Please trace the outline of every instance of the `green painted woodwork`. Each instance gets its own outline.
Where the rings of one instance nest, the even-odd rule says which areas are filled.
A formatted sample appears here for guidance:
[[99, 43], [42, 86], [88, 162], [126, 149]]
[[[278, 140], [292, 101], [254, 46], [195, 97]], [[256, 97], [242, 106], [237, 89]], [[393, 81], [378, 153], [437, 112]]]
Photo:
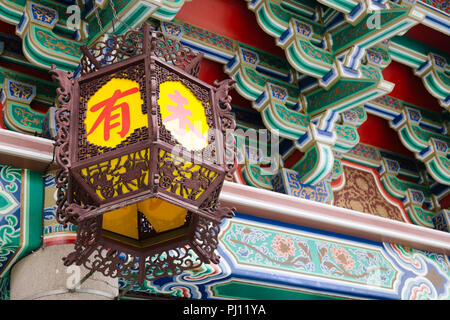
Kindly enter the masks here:
[[[417, 69], [414, 73], [421, 78], [425, 86], [430, 93], [440, 101], [441, 106], [447, 109], [449, 108], [449, 103], [444, 101], [450, 94], [450, 72], [447, 63], [444, 61], [450, 62], [450, 55], [447, 53], [405, 36], [401, 37], [394, 37], [391, 39], [390, 52], [393, 59]], [[444, 59], [443, 65], [437, 66], [432, 55], [438, 55]]]
[[17, 81], [23, 83], [32, 85], [36, 87], [36, 100], [43, 104], [48, 105], [53, 105], [56, 94], [57, 85], [54, 83], [40, 79], [32, 77], [28, 75], [15, 71], [6, 68], [0, 67], [0, 86], [4, 84], [5, 79], [9, 79]]
[[380, 69], [369, 66], [364, 66], [363, 64], [360, 68], [362, 73], [365, 78], [373, 80], [382, 80], [383, 78], [382, 74], [380, 70]]
[[311, 0], [302, 0], [301, 2], [294, 0], [283, 0], [280, 4], [281, 7], [298, 15], [303, 16], [310, 16], [314, 15], [315, 11], [316, 4], [315, 1]]
[[349, 13], [354, 9], [356, 5], [353, 1], [337, 0], [328, 1], [326, 0], [319, 0], [317, 1], [327, 6], [331, 7], [344, 13]]
[[343, 300], [347, 298], [325, 295], [298, 290], [290, 290], [286, 288], [276, 287], [269, 285], [257, 284], [236, 280], [232, 280], [228, 282], [217, 284], [212, 287], [215, 296], [220, 297], [235, 299], [264, 300]]
[[400, 100], [403, 107], [413, 108], [418, 111], [420, 112], [421, 117], [421, 121], [423, 120], [428, 123], [437, 126], [442, 125], [443, 120], [442, 115], [443, 114], [415, 105], [414, 105], [408, 102], [402, 101]]
[[[326, 65], [331, 59], [329, 54], [324, 50], [317, 48], [305, 41], [299, 40], [297, 46], [294, 41], [292, 44], [287, 47], [286, 54], [288, 59], [296, 70], [303, 73], [313, 76], [318, 77], [322, 77], [329, 72], [332, 66], [331, 64]], [[301, 51], [297, 49], [299, 47]]]
[[67, 60], [57, 60], [56, 57], [52, 57], [42, 53], [36, 51], [36, 47], [33, 43], [28, 34], [23, 38], [23, 45], [24, 53], [28, 60], [37, 65], [45, 69], [50, 69], [50, 66], [53, 64], [57, 65], [57, 68], [69, 71], [73, 71], [79, 63], [71, 63]]
[[56, 35], [48, 29], [35, 25], [33, 25], [30, 30], [33, 40], [39, 42], [48, 54], [56, 54], [61, 56], [61, 59], [75, 62], [79, 60], [81, 56], [80, 46], [83, 45]]
[[42, 124], [45, 114], [36, 112], [27, 105], [14, 102], [9, 102], [4, 106], [3, 115], [3, 119], [6, 126], [11, 130], [21, 132], [35, 133], [39, 134], [42, 133]]
[[420, 207], [416, 206], [410, 206], [406, 208], [406, 211], [411, 220], [414, 224], [419, 225], [425, 226], [431, 228], [435, 227], [434, 226], [432, 219], [435, 213], [431, 211], [425, 210]]
[[[167, 8], [162, 7], [157, 10], [156, 11], [153, 15], [154, 16], [164, 20], [169, 21], [173, 19], [176, 15], [177, 14], [179, 9], [171, 10]], [[184, 2], [184, 0], [180, 0], [182, 1], [176, 1], [180, 4]]]
[[439, 49], [430, 46], [424, 43], [404, 35], [400, 36], [395, 36], [391, 38], [389, 50], [392, 55], [394, 53], [391, 50], [393, 45], [398, 51], [400, 47], [407, 49], [415, 54], [420, 57], [423, 59], [415, 66], [418, 67], [427, 59], [428, 53], [432, 52], [439, 55], [443, 57], [448, 61], [450, 61], [450, 54]]
[[28, 214], [25, 226], [26, 228], [22, 235], [26, 244], [22, 254], [19, 259], [28, 254], [32, 251], [40, 247], [42, 242], [43, 218], [43, 198], [44, 188], [42, 174], [39, 172], [28, 170], [24, 170], [24, 175], [23, 179], [29, 183], [26, 183], [24, 192], [25, 196], [25, 200], [22, 204], [24, 211]]
[[319, 159], [318, 151], [316, 146], [313, 146], [313, 147], [306, 151], [305, 155], [302, 158], [297, 164], [292, 167], [292, 169], [299, 173], [301, 177], [302, 176], [303, 176], [311, 171], [318, 165]]
[[252, 89], [248, 86], [246, 84], [243, 80], [240, 72], [235, 73], [236, 88], [241, 94], [243, 96], [248, 99], [252, 100], [256, 100], [258, 96], [259, 98], [260, 93]]
[[[356, 95], [360, 95], [364, 91], [376, 87], [377, 83], [371, 80], [359, 79], [344, 79], [346, 80], [341, 80], [336, 83], [327, 90], [320, 88], [304, 95], [307, 102], [307, 114], [314, 115], [329, 108], [333, 105], [335, 105], [350, 99]], [[369, 98], [361, 98], [362, 101], [357, 101], [351, 104], [354, 106], [364, 101], [363, 100], [373, 98], [369, 96]], [[340, 111], [350, 106], [346, 104], [335, 111]]]
[[438, 74], [437, 75], [441, 74], [441, 77], [435, 78], [432, 73], [428, 74], [423, 80], [427, 85], [429, 89], [430, 93], [431, 93], [436, 97], [439, 99], [443, 99], [448, 98], [446, 97], [450, 95], [450, 90], [445, 90], [449, 88], [443, 88], [439, 80], [446, 82], [450, 80], [449, 76], [443, 73], [439, 73], [439, 71], [434, 71]]
[[14, 263], [28, 254], [40, 247], [42, 242], [43, 222], [43, 196], [44, 188], [42, 174], [38, 172], [6, 166], [0, 164], [0, 199], [17, 199], [21, 204], [9, 203], [11, 209], [5, 209], [6, 202], [2, 200], [1, 202], [3, 208], [0, 213], [4, 222], [0, 227], [0, 277], [8, 276], [10, 270]]
[[336, 125], [335, 131], [337, 136], [336, 146], [335, 149], [336, 151], [345, 152], [349, 150], [355, 146], [359, 141], [359, 136], [357, 130], [358, 129], [353, 126], [345, 125]]
[[291, 168], [297, 172], [298, 172], [300, 179], [301, 183], [314, 185], [318, 183], [328, 175], [331, 171], [333, 167], [334, 163], [334, 158], [330, 147], [324, 144], [316, 143], [305, 150], [305, 154], [298, 163]]
[[[281, 136], [295, 141], [305, 134], [311, 117], [320, 117], [325, 111], [346, 112], [351, 109], [356, 110], [355, 105], [360, 106], [373, 99], [370, 103], [387, 109], [394, 114], [399, 114], [403, 107], [412, 107], [421, 112], [422, 116], [420, 121], [438, 127], [442, 124], [441, 115], [385, 95], [393, 86], [383, 80], [381, 71], [390, 61], [387, 41], [369, 49], [379, 55], [366, 64], [362, 64], [360, 68], [362, 79], [351, 79], [345, 78], [338, 81], [327, 90], [318, 86], [305, 90], [300, 104], [303, 108], [301, 112], [292, 111], [298, 91], [292, 84], [264, 75], [257, 71], [258, 66], [279, 72], [286, 75], [290, 72], [286, 63], [283, 64], [279, 57], [272, 61], [274, 57], [256, 48], [243, 44], [238, 44], [235, 50], [235, 63], [226, 71], [237, 80], [237, 89], [239, 93], [248, 99], [254, 101], [254, 107], [260, 111], [266, 127], [273, 131], [277, 130]], [[367, 118], [361, 106], [357, 115], [357, 119], [348, 120], [352, 117], [342, 118], [344, 128], [340, 124], [334, 125], [334, 132], [337, 138], [332, 148], [333, 151], [344, 152], [350, 152], [354, 146], [358, 144], [357, 130], [350, 127], [357, 128]], [[272, 83], [289, 92], [289, 102], [278, 97], [273, 93], [267, 83]], [[355, 158], [354, 154], [347, 157], [344, 153], [343, 157], [357, 161], [376, 168], [379, 162], [363, 158]], [[417, 178], [417, 176], [408, 172], [400, 172], [402, 176]], [[206, 46], [211, 41], [196, 39]], [[201, 34], [207, 34], [206, 30], [200, 28]], [[347, 91], [341, 90], [344, 86], [350, 87]], [[187, 24], [187, 28], [199, 28], [194, 26]], [[359, 90], [361, 83], [366, 86]], [[233, 40], [226, 38], [227, 42], [232, 42]], [[299, 63], [304, 63], [305, 59], [301, 59]], [[295, 73], [292, 82], [296, 82]], [[307, 113], [305, 114], [305, 104]], [[311, 106], [319, 109], [315, 110]], [[274, 61], [272, 66], [269, 64]]]
[[271, 190], [273, 189], [272, 181], [273, 175], [266, 174], [262, 174], [261, 171], [262, 171], [259, 165], [246, 164], [243, 169], [242, 171], [242, 175], [246, 184], [256, 187]]
[[0, 192], [0, 213], [3, 215], [8, 213], [13, 209], [20, 205], [19, 204], [13, 197], [9, 196], [9, 194], [5, 192]]
[[267, 68], [272, 69], [288, 74], [291, 72], [291, 67], [288, 62], [284, 59], [272, 54], [266, 52], [254, 47], [249, 46], [243, 43], [239, 43], [237, 47], [254, 52], [258, 55], [258, 65]]
[[303, 22], [305, 22], [311, 26], [315, 35], [319, 36], [323, 36], [325, 28], [320, 24], [312, 20], [308, 19], [301, 15], [294, 14], [293, 12], [286, 10], [280, 5], [276, 3], [269, 0], [266, 0], [265, 2], [270, 11], [271, 14], [275, 17], [281, 22], [283, 22], [287, 25], [290, 21], [293, 18]]
[[268, 108], [265, 108], [262, 114], [263, 121], [266, 127], [271, 130], [278, 130], [280, 136], [293, 140], [295, 140], [299, 138], [302, 134], [299, 130], [295, 128], [291, 128], [287, 126], [280, 126], [280, 122], [278, 118], [273, 115], [271, 107], [266, 107]]
[[[114, 16], [112, 10], [109, 5], [99, 12], [99, 16], [101, 27], [105, 30], [109, 30], [113, 33], [118, 34], [122, 33], [127, 30], [127, 25], [133, 27], [137, 26], [138, 23], [152, 17], [166, 21], [171, 21], [184, 4], [184, 0], [168, 1], [163, 2], [156, 0], [138, 1], [112, 0], [117, 15], [125, 23], [123, 24], [115, 20], [114, 30], [112, 29]], [[98, 23], [96, 15], [92, 14], [88, 22], [90, 31], [88, 41], [89, 45], [98, 40], [102, 33]]]
[[434, 132], [422, 129], [421, 127], [416, 125], [410, 124], [410, 128], [412, 129], [413, 135], [414, 138], [419, 140], [419, 141], [423, 142], [424, 145], [427, 145], [428, 141], [432, 138], [438, 139], [444, 141], [449, 145], [450, 145], [450, 137], [446, 135], [442, 135]]
[[[41, 68], [49, 70], [53, 63], [60, 69], [74, 71], [78, 65], [81, 54], [79, 47], [86, 43], [70, 39], [75, 36], [74, 32], [67, 27], [66, 22], [70, 15], [66, 11], [67, 5], [49, 0], [38, 0], [32, 3], [56, 11], [58, 21], [45, 27], [41, 26], [35, 17], [29, 17], [26, 25], [19, 35], [23, 38], [23, 48], [24, 54], [32, 63]], [[114, 30], [116, 34], [125, 32], [129, 28], [125, 25], [135, 27], [152, 15], [160, 20], [172, 20], [183, 4], [185, 0], [163, 1], [155, 0], [137, 1], [113, 0], [114, 9], [123, 22], [115, 22]], [[22, 19], [23, 12], [28, 10], [27, 2], [22, 0], [7, 4], [6, 0], [1, 0], [0, 5], [0, 19], [18, 25]], [[87, 22], [89, 26], [89, 45], [99, 39], [102, 34], [95, 14], [91, 14], [89, 20], [82, 22], [83, 26]], [[108, 3], [104, 8], [99, 10], [100, 23], [105, 31], [112, 27], [113, 11]], [[78, 36], [85, 37], [83, 28]]]
[[[149, 8], [149, 6], [142, 3], [141, 3], [134, 9], [132, 9], [132, 13], [127, 16], [123, 21], [124, 23], [116, 23], [115, 29], [116, 30], [111, 33], [118, 34], [122, 34], [128, 31], [128, 29], [127, 25], [129, 26], [133, 25], [137, 25], [137, 21], [142, 21], [146, 20], [147, 16], [148, 16], [147, 11]], [[161, 18], [165, 15], [165, 11], [162, 11]], [[128, 9], [124, 6], [124, 10]], [[111, 27], [111, 24], [108, 26]]]
[[[336, 54], [338, 52], [340, 53], [354, 45], [367, 48], [393, 36], [419, 22], [420, 17], [416, 17], [414, 10], [416, 9], [406, 6], [400, 6], [390, 2], [390, 9], [383, 10], [368, 14], [358, 23], [354, 26], [348, 24], [332, 32], [333, 46], [333, 50]], [[378, 15], [379, 19], [380, 27], [375, 28], [371, 28], [368, 22], [374, 15]]]
[[431, 175], [439, 182], [448, 185], [450, 180], [450, 170], [449, 161], [448, 159], [441, 156], [436, 159], [437, 158], [432, 158], [431, 160], [426, 163], [427, 169], [428, 168]]
[[18, 6], [23, 6], [21, 7], [25, 6], [25, 5], [27, 1], [28, 0], [5, 0], [8, 2], [13, 5]]
[[[15, 8], [14, 10], [10, 3], [8, 6], [6, 2], [0, 1], [0, 20], [6, 21], [10, 23], [17, 24], [20, 22], [22, 16], [24, 4], [22, 4], [23, 0], [18, 0], [18, 4], [22, 5], [18, 8], [13, 2], [12, 4], [16, 9]], [[11, 1], [6, 1], [9, 2]]]
[[335, 158], [334, 161], [332, 172], [333, 172], [333, 176], [332, 180], [335, 180], [342, 176], [343, 172], [343, 168], [340, 160]]
[[386, 190], [394, 197], [401, 199], [404, 197], [408, 189], [413, 189], [421, 191], [424, 195], [425, 199], [430, 200], [431, 194], [429, 187], [418, 184], [400, 179], [392, 175], [387, 174], [381, 177], [381, 181]]
[[389, 49], [390, 54], [393, 59], [398, 61], [404, 64], [411, 65], [417, 68], [418, 67], [423, 63], [422, 59], [420, 57], [416, 57], [409, 54], [404, 50], [401, 48], [394, 46], [396, 45], [391, 45]]
[[256, 13], [258, 18], [261, 23], [261, 27], [268, 33], [275, 36], [279, 37], [284, 31], [284, 29], [272, 23], [271, 22], [266, 11], [266, 9], [263, 4]]
[[245, 66], [242, 68], [246, 78], [250, 80], [253, 84], [258, 86], [264, 89], [265, 83], [270, 83], [281, 86], [287, 90], [290, 99], [294, 100], [298, 100], [299, 91], [297, 87], [292, 85], [270, 77], [265, 76], [260, 73], [254, 69], [247, 66]]
[[[301, 113], [287, 108], [277, 103], [272, 103], [270, 107], [271, 111], [276, 117], [278, 121], [276, 122], [280, 122], [284, 125], [287, 126], [296, 131], [301, 135], [307, 131], [308, 125], [310, 122], [309, 118], [305, 115]], [[277, 128], [280, 127], [278, 123]]]
[[450, 75], [446, 72], [441, 72], [443, 71], [436, 70], [436, 74], [437, 74], [439, 79], [447, 86], [450, 86]]

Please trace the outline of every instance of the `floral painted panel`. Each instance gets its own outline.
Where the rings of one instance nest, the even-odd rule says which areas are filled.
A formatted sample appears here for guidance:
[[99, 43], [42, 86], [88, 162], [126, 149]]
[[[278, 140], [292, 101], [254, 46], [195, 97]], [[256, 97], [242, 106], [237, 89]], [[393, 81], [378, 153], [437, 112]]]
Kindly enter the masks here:
[[381, 248], [363, 247], [352, 243], [340, 242], [317, 238], [300, 233], [292, 233], [282, 229], [275, 229], [243, 223], [233, 219], [222, 233], [220, 239], [223, 244], [240, 265], [284, 271], [296, 274], [308, 275], [335, 280], [342, 282], [372, 286], [379, 288], [392, 289], [398, 272], [383, 254]]
[[405, 221], [399, 208], [388, 202], [383, 196], [377, 186], [374, 176], [369, 172], [345, 165], [344, 164], [343, 169], [345, 176], [345, 184], [343, 188], [333, 192], [333, 204], [336, 206], [370, 214], [403, 222]]
[[[130, 289], [129, 294], [136, 297], [162, 295], [182, 298], [205, 299], [226, 299], [230, 297], [217, 288], [229, 287], [231, 283], [240, 283], [240, 297], [245, 298], [251, 287], [277, 287], [281, 293], [309, 291], [321, 295], [345, 298], [406, 299], [450, 299], [450, 267], [449, 258], [440, 254], [388, 243], [366, 242], [355, 238], [349, 239], [336, 234], [328, 234], [322, 231], [295, 226], [281, 225], [277, 223], [256, 221], [239, 215], [226, 221], [222, 228], [218, 250], [221, 256], [219, 264], [205, 264], [195, 270], [189, 270], [172, 278], [163, 278], [156, 281], [146, 282], [141, 286], [135, 285]], [[272, 293], [263, 294], [260, 290], [258, 298], [273, 299]], [[127, 289], [129, 283], [121, 279], [119, 283], [122, 290]]]

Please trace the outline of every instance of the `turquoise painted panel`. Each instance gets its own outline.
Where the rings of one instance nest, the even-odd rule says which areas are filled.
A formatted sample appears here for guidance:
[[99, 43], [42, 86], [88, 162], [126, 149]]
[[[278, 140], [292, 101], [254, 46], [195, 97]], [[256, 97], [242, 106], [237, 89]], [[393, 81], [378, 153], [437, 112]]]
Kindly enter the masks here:
[[231, 254], [238, 264], [267, 269], [267, 273], [272, 269], [294, 274], [311, 275], [315, 277], [333, 279], [344, 282], [364, 284], [368, 286], [373, 285], [383, 288], [393, 289], [393, 284], [398, 272], [382, 253], [380, 249], [376, 250], [353, 245], [346, 243], [325, 240], [307, 236], [303, 234], [287, 232], [282, 229], [273, 229], [266, 227], [259, 227], [241, 222], [231, 221], [228, 227], [222, 234], [221, 239], [223, 244]]
[[[243, 299], [276, 299], [275, 294], [291, 299], [301, 299], [307, 296], [311, 299], [317, 299], [325, 297], [365, 299], [450, 299], [450, 264], [448, 256], [393, 244], [374, 242], [332, 233], [321, 230], [301, 227], [270, 220], [256, 218], [238, 213], [236, 217], [225, 222], [222, 226], [218, 251], [221, 257], [219, 265], [205, 265], [195, 270], [188, 271], [173, 278], [166, 278], [132, 287], [130, 294], [162, 294], [179, 297], [199, 299], [227, 299], [233, 297]], [[121, 279], [120, 284], [121, 288], [126, 288], [128, 284]], [[254, 292], [258, 287], [271, 289]]]

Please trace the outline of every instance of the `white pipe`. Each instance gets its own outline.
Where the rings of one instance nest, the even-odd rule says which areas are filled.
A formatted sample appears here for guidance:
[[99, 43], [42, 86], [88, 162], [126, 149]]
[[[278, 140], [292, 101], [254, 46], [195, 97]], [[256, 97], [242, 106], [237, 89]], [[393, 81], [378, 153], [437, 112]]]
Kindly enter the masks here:
[[220, 197], [220, 201], [224, 206], [235, 207], [237, 211], [243, 213], [263, 218], [271, 219], [308, 227], [320, 229], [380, 242], [388, 242], [405, 245], [419, 249], [432, 251], [445, 254], [450, 254], [450, 233], [402, 222], [400, 222], [347, 209], [311, 201], [257, 188], [225, 182]]

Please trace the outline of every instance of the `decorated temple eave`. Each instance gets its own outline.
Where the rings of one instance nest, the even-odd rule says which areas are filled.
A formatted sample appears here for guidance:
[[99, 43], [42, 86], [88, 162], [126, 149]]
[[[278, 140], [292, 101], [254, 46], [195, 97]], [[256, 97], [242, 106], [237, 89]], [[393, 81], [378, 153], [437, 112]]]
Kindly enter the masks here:
[[[448, 255], [450, 254], [450, 233], [440, 231], [370, 215], [351, 210], [294, 197], [279, 193], [225, 181], [220, 197], [221, 202], [223, 206], [235, 207], [238, 212], [262, 218], [274, 219], [273, 213], [277, 213], [277, 220], [284, 222], [312, 228], [317, 228], [328, 231], [374, 241], [395, 243], [423, 250], [427, 250]], [[4, 130], [0, 130], [0, 157], [3, 163], [43, 172], [52, 163], [53, 155], [53, 141]]]

